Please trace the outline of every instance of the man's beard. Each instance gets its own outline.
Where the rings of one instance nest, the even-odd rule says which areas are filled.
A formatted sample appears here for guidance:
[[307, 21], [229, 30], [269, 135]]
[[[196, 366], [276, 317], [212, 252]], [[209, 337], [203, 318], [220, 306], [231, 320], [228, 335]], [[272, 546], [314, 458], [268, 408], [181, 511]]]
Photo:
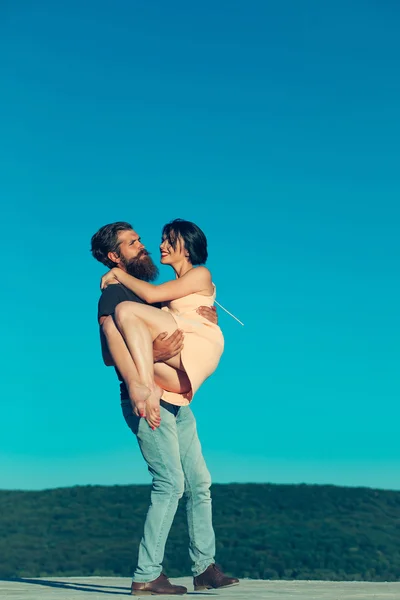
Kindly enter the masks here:
[[127, 260], [121, 255], [121, 262], [124, 266], [127, 273], [141, 280], [149, 282], [153, 281], [157, 278], [158, 274], [158, 267], [154, 263], [151, 258], [149, 254], [146, 250], [142, 250], [136, 257], [129, 260]]

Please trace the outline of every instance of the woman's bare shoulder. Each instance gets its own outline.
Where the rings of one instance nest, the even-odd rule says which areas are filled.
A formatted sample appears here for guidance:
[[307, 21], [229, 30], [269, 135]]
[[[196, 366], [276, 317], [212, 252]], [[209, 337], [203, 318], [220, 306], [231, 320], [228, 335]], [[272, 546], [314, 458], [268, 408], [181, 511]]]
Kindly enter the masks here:
[[199, 281], [201, 281], [207, 284], [208, 283], [212, 281], [211, 273], [207, 267], [203, 266], [199, 266], [190, 270], [186, 275], [190, 274], [192, 278], [196, 278]]

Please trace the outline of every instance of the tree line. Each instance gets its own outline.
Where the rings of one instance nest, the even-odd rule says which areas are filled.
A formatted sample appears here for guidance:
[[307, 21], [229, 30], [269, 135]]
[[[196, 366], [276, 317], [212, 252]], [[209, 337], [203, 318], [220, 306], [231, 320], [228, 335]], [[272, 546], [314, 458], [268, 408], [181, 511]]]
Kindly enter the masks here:
[[[217, 561], [227, 573], [244, 578], [400, 581], [400, 492], [362, 488], [349, 488], [333, 486], [251, 484], [212, 485], [213, 514], [217, 543]], [[150, 486], [82, 486], [41, 491], [0, 491], [0, 578], [91, 575], [130, 576], [135, 564], [145, 516], [149, 504]], [[190, 575], [185, 505], [182, 498], [167, 544], [164, 571], [171, 577]]]

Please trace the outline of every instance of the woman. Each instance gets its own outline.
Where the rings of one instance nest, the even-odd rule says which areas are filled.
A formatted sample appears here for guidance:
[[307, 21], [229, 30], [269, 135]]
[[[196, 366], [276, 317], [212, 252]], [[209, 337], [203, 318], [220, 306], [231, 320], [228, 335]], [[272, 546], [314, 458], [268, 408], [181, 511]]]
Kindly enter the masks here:
[[[161, 263], [173, 267], [176, 276], [175, 280], [156, 285], [137, 279], [119, 268], [113, 268], [102, 278], [101, 287], [120, 282], [149, 304], [162, 303], [162, 310], [135, 302], [122, 302], [115, 309], [115, 324], [110, 318], [103, 328], [113, 360], [125, 379], [131, 401], [135, 405], [141, 416], [145, 416], [153, 430], [160, 425], [159, 403], [162, 394], [167, 401], [169, 392], [183, 395], [188, 405], [198, 388], [216, 369], [223, 351], [224, 341], [220, 328], [199, 315], [196, 311], [200, 306], [213, 306], [216, 292], [209, 270], [203, 266], [208, 257], [206, 237], [199, 227], [188, 221], [177, 219], [163, 227], [161, 249]], [[162, 332], [172, 333], [178, 328], [185, 332], [184, 346], [180, 354], [165, 362], [153, 364], [152, 342]], [[133, 361], [132, 366], [127, 373], [125, 356], [116, 340], [122, 334]]]

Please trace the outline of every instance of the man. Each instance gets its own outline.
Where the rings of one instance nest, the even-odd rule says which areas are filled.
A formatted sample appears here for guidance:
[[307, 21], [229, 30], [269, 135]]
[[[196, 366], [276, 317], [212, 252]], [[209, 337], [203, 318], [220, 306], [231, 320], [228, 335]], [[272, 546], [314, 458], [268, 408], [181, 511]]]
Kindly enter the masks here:
[[[203, 456], [197, 433], [195, 419], [189, 406], [181, 406], [160, 400], [161, 424], [154, 432], [144, 418], [140, 418], [135, 407], [131, 403], [122, 376], [116, 371], [121, 383], [121, 401], [123, 414], [128, 425], [135, 434], [152, 478], [151, 503], [146, 517], [143, 536], [139, 548], [138, 564], [134, 573], [131, 591], [132, 595], [151, 594], [184, 594], [188, 590], [184, 587], [171, 584], [162, 571], [165, 545], [180, 499], [184, 493], [186, 498], [189, 535], [189, 552], [192, 562], [193, 582], [195, 590], [214, 589], [238, 584], [240, 580], [225, 576], [215, 564], [215, 539], [212, 523], [210, 488], [211, 480]], [[137, 234], [130, 224], [122, 221], [103, 226], [91, 239], [92, 255], [109, 268], [118, 267], [143, 280], [152, 281], [156, 278], [158, 271]], [[106, 365], [113, 365], [102, 329], [105, 319], [112, 319], [117, 304], [126, 300], [144, 302], [121, 284], [113, 284], [104, 289], [99, 301], [98, 312], [104, 361]], [[163, 361], [179, 353], [183, 344], [183, 332], [177, 331], [166, 340], [166, 334], [159, 335], [153, 346], [154, 362]], [[216, 315], [212, 308], [202, 307], [198, 311], [211, 321], [216, 322]], [[126, 360], [131, 360], [127, 349]]]

